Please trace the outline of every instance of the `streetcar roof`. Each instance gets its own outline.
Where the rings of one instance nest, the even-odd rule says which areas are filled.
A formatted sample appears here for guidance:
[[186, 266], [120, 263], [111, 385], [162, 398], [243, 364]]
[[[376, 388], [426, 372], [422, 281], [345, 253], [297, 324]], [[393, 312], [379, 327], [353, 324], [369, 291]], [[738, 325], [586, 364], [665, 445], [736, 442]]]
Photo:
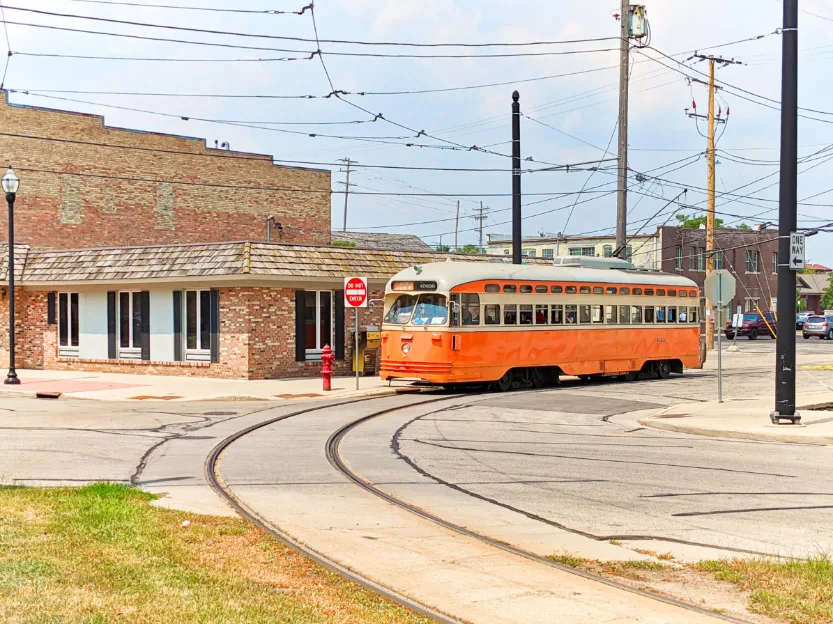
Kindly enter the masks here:
[[692, 288], [699, 288], [695, 282], [687, 278], [673, 274], [659, 272], [635, 270], [601, 269], [571, 266], [537, 266], [494, 263], [453, 262], [443, 262], [420, 265], [402, 270], [390, 279], [386, 287], [386, 292], [393, 292], [392, 281], [437, 281], [437, 291], [448, 291], [457, 286], [472, 282], [492, 280], [549, 281], [649, 285]]

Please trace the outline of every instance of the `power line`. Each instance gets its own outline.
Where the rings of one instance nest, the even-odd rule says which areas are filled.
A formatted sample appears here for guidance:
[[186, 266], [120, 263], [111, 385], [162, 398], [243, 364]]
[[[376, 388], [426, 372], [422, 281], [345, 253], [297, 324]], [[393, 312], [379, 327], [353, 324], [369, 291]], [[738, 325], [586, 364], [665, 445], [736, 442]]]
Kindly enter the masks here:
[[257, 14], [284, 15], [303, 15], [306, 10], [311, 8], [312, 5], [307, 5], [296, 11], [285, 11], [268, 9], [262, 10], [233, 9], [225, 8], [201, 7], [188, 6], [130, 2], [111, 0], [69, 0], [75, 2], [79, 2], [102, 5], [125, 6], [129, 6], [145, 8], [155, 8], [198, 11], [230, 13]]
[[65, 59], [88, 60], [136, 61], [151, 62], [216, 63], [265, 62], [287, 62], [313, 59], [315, 54], [299, 57], [261, 58], [213, 58], [209, 59], [191, 58], [147, 57], [109, 56], [85, 55], [50, 53], [38, 53], [15, 51], [12, 55], [42, 58], [60, 58]]
[[13, 55], [9, 38], [7, 26], [5, 20], [5, 10], [1, 0], [0, 1], [0, 18], [2, 18], [4, 28], [4, 32], [7, 44], [7, 55], [4, 66], [2, 77], [0, 80], [0, 91], [5, 87], [5, 82], [12, 55]]

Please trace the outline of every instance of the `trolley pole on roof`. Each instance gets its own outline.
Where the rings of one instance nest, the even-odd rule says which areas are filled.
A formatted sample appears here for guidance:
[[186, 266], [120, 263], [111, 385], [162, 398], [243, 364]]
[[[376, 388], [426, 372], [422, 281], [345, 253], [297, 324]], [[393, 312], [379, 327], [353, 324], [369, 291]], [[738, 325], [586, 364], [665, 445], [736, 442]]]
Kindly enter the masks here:
[[797, 34], [798, 18], [798, 0], [784, 0], [783, 17], [782, 52], [781, 139], [780, 166], [778, 272], [776, 387], [775, 411], [770, 415], [773, 422], [777, 424], [780, 418], [790, 420], [795, 424], [801, 420], [796, 411], [795, 365], [796, 361], [794, 319], [796, 307], [796, 272], [789, 265], [793, 264], [791, 244], [791, 235], [797, 231], [797, 144], [798, 38]]
[[512, 107], [512, 204], [512, 236], [513, 264], [522, 264], [522, 255], [521, 251], [522, 241], [522, 228], [521, 221], [522, 217], [521, 202], [521, 182], [520, 119], [519, 94], [517, 90], [512, 93], [513, 102]]

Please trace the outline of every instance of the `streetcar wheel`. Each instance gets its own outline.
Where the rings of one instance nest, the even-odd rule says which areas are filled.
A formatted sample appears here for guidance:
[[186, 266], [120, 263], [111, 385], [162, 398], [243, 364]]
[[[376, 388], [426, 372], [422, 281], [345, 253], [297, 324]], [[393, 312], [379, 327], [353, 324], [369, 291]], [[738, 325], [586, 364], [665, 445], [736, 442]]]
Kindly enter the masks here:
[[638, 378], [639, 374], [638, 372], [634, 371], [630, 371], [622, 376], [624, 380], [630, 382], [634, 381]]
[[495, 384], [498, 391], [503, 392], [508, 391], [511, 387], [512, 380], [512, 376], [511, 371], [507, 371]]
[[530, 372], [530, 379], [533, 387], [537, 389], [542, 388], [545, 384], [545, 380], [543, 374], [539, 368], [532, 368]]
[[664, 379], [669, 379], [671, 372], [671, 367], [669, 361], [661, 361], [657, 363], [656, 370], [659, 378]]

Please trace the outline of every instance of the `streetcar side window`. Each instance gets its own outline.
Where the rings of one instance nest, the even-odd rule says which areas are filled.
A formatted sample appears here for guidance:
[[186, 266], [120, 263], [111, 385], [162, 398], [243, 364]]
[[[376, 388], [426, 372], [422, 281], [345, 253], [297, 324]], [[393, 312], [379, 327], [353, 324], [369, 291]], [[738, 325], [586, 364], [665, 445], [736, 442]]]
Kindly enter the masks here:
[[566, 324], [575, 324], [577, 321], [577, 305], [565, 305], [565, 320]]
[[581, 286], [580, 289], [580, 294], [590, 294], [590, 287], [588, 286]]
[[619, 293], [621, 295], [629, 295], [630, 293], [630, 289], [628, 288], [620, 288]]
[[642, 306], [631, 306], [631, 324], [642, 324]]
[[669, 306], [667, 309], [667, 323], [677, 323], [677, 308], [674, 306]]
[[657, 296], [664, 296], [666, 295], [666, 291], [663, 289], [657, 289]]
[[654, 306], [646, 306], [644, 309], [644, 323], [654, 323], [655, 319], [655, 311]]
[[604, 292], [604, 288], [602, 287], [594, 287], [593, 290], [593, 294], [603, 294]]
[[606, 293], [609, 295], [616, 295], [617, 293], [617, 288], [613, 287], [609, 287], [606, 289]]
[[689, 297], [695, 298], [697, 295], [696, 291], [689, 291]]
[[521, 285], [520, 288], [520, 292], [523, 293], [531, 293], [533, 289], [531, 285]]
[[646, 297], [647, 296], [652, 296], [655, 294], [654, 289], [645, 289], [644, 293]]
[[634, 288], [633, 291], [633, 295], [637, 295], [640, 296], [643, 294], [643, 290], [640, 288]]
[[520, 312], [519, 319], [521, 325], [533, 325], [533, 306], [530, 304], [520, 304]]
[[486, 325], [500, 325], [500, 304], [486, 304], [484, 307], [484, 317]]
[[495, 284], [487, 284], [485, 287], [485, 292], [490, 293], [495, 293], [500, 292], [500, 288], [499, 285]]
[[413, 313], [412, 323], [416, 325], [442, 325], [446, 323], [448, 319], [448, 309], [446, 296], [437, 294], [421, 294]]
[[462, 321], [464, 326], [479, 325], [480, 323], [480, 299], [478, 294], [474, 293], [463, 293], [461, 306], [462, 308]]
[[564, 323], [563, 314], [563, 306], [559, 304], [560, 305], [551, 305], [551, 324], [556, 325], [560, 325]]
[[517, 291], [517, 286], [512, 284], [507, 284], [503, 286], [503, 292], [508, 293], [516, 293]]
[[546, 285], [536, 285], [535, 288], [535, 292], [538, 293], [547, 293], [548, 290]]
[[587, 305], [580, 305], [579, 308], [579, 322], [582, 324], [589, 324], [591, 316], [590, 309], [591, 306]]
[[623, 305], [618, 306], [619, 310], [619, 324], [630, 324], [630, 306]]
[[665, 323], [666, 321], [665, 310], [665, 306], [657, 306], [655, 309], [655, 323]]
[[563, 287], [561, 286], [552, 286], [551, 288], [551, 292], [555, 294], [559, 294], [563, 292]]
[[668, 296], [675, 297], [677, 296], [677, 291], [672, 289], [671, 289], [669, 290], [668, 291]]
[[684, 298], [687, 297], [687, 291], [683, 290], [682, 290], [680, 291], [679, 292], [679, 296]]
[[505, 325], [517, 325], [517, 304], [504, 304], [503, 323]]
[[604, 322], [604, 306], [600, 305], [592, 305], [591, 308], [591, 322], [595, 324], [602, 323]]
[[567, 286], [566, 289], [566, 293], [569, 294], [574, 294], [578, 291], [577, 290], [575, 286]]
[[681, 305], [678, 309], [678, 322], [681, 323], [686, 323], [688, 318], [687, 312], [688, 308]]
[[698, 321], [698, 308], [696, 307], [689, 307], [689, 322], [692, 323], [697, 323]]
[[548, 322], [548, 305], [536, 305], [535, 310], [535, 325], [546, 325]]
[[606, 324], [618, 324], [617, 310], [616, 306], [606, 306]]
[[384, 323], [401, 324], [403, 325], [408, 323], [417, 300], [417, 296], [413, 295], [399, 295], [391, 306], [384, 319]]

